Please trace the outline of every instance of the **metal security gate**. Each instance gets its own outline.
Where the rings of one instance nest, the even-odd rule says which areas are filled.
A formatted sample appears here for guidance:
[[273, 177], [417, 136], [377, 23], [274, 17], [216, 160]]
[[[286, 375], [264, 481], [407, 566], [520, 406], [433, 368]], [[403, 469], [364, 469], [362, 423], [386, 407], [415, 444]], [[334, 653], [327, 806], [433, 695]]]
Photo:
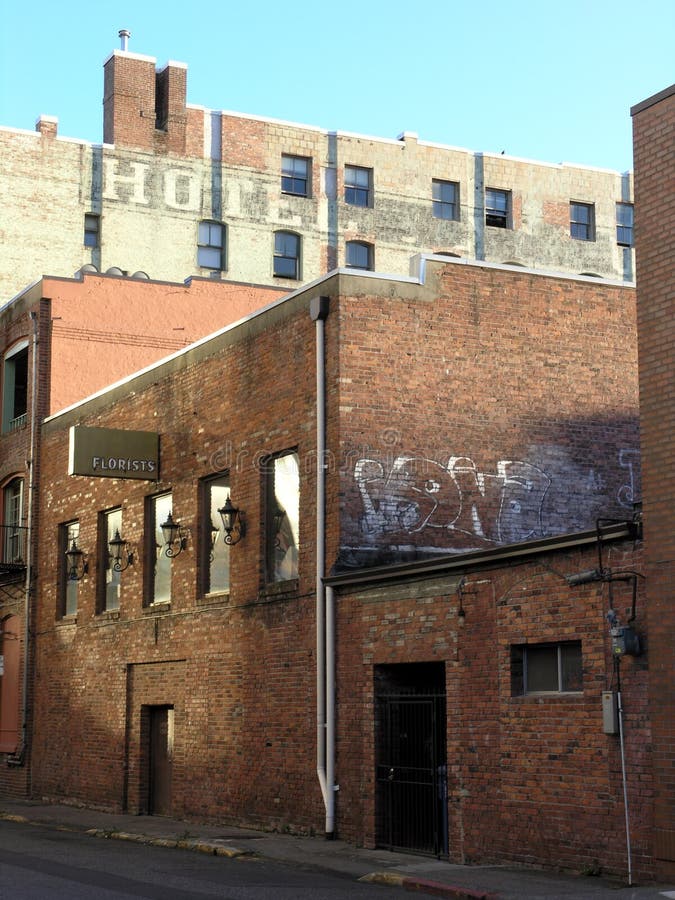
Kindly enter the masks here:
[[[448, 845], [447, 822], [447, 784], [445, 691], [438, 684], [437, 677], [431, 678], [432, 684], [421, 685], [418, 677], [422, 674], [437, 676], [438, 668], [431, 663], [429, 666], [401, 666], [381, 667], [380, 675], [390, 675], [395, 668], [398, 684], [389, 684], [385, 690], [377, 693], [377, 750], [376, 793], [377, 845], [388, 849], [409, 850], [441, 856], [446, 854]], [[412, 675], [415, 680], [404, 687], [400, 683], [400, 676]], [[404, 672], [407, 667], [416, 671]]]

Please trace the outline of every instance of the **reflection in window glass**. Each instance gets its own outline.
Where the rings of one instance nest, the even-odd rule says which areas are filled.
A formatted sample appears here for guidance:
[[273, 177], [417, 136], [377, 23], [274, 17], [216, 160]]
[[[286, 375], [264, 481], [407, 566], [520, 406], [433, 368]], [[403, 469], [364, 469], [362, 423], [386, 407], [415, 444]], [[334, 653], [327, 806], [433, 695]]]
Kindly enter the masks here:
[[297, 453], [293, 452], [269, 460], [267, 470], [268, 483], [267, 496], [267, 573], [268, 581], [279, 582], [297, 578], [298, 574], [299, 520], [299, 461]]
[[105, 589], [104, 610], [119, 610], [120, 598], [121, 572], [114, 569], [109, 551], [109, 544], [116, 534], [121, 534], [122, 522], [122, 509], [115, 509], [105, 514], [105, 529], [106, 539], [105, 550], [107, 562], [105, 573]]
[[207, 514], [204, 524], [204, 534], [206, 539], [211, 538], [210, 552], [206, 569], [207, 575], [206, 582], [204, 586], [204, 593], [228, 592], [230, 584], [230, 546], [224, 542], [225, 535], [222, 519], [219, 512], [230, 495], [229, 476], [222, 476], [207, 483], [207, 497], [205, 505]]
[[150, 601], [154, 603], [166, 602], [171, 599], [171, 568], [172, 558], [166, 555], [161, 525], [166, 521], [172, 510], [172, 494], [168, 493], [152, 498], [153, 542], [151, 557], [154, 568]]
[[[78, 598], [78, 588], [79, 582], [76, 578], [69, 577], [68, 567], [66, 562], [66, 575], [64, 589], [64, 598], [63, 611], [65, 616], [77, 614]], [[79, 522], [75, 521], [65, 525], [65, 548], [68, 549], [72, 546], [73, 542], [78, 543], [79, 539]]]

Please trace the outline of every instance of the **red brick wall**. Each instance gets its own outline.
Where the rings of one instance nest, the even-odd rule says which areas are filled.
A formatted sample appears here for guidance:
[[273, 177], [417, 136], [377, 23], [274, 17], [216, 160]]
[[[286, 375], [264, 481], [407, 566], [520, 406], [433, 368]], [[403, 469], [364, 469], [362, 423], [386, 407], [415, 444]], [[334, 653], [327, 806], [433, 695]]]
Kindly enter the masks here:
[[[322, 804], [315, 774], [314, 565], [313, 515], [308, 514], [300, 527], [300, 580], [284, 592], [264, 587], [259, 563], [263, 544], [260, 460], [269, 453], [297, 446], [301, 462], [301, 502], [311, 505], [314, 492], [314, 327], [304, 306], [275, 330], [271, 315], [266, 330], [249, 334], [246, 327], [229, 351], [199, 362], [189, 353], [168, 378], [150, 373], [132, 395], [81, 418], [82, 423], [161, 431], [161, 483], [67, 477], [68, 419], [47, 429], [43, 462], [43, 534], [55, 539], [59, 522], [80, 518], [80, 546], [90, 554], [90, 572], [80, 584], [77, 622], [58, 621], [54, 555], [40, 559], [37, 641], [36, 722], [33, 780], [35, 794], [140, 811], [146, 806], [139, 712], [144, 705], [172, 704], [177, 712], [173, 809], [180, 815], [309, 829], [321, 826]], [[245, 514], [247, 536], [231, 550], [231, 595], [205, 601], [196, 596], [199, 478], [229, 467], [233, 499]], [[167, 488], [173, 489], [173, 515], [191, 530], [187, 550], [173, 561], [173, 593], [170, 609], [143, 608], [143, 509], [145, 496]], [[123, 508], [123, 533], [140, 556], [123, 574], [120, 616], [95, 614], [97, 512], [120, 503]], [[125, 777], [125, 732], [129, 737], [128, 771]], [[77, 767], [63, 767], [64, 758], [78, 757]]]
[[636, 245], [643, 485], [651, 666], [650, 684], [651, 711], [654, 745], [654, 777], [656, 786], [654, 852], [659, 862], [659, 872], [665, 878], [675, 878], [675, 773], [673, 769], [673, 684], [675, 677], [672, 600], [675, 589], [675, 531], [673, 527], [673, 509], [675, 505], [675, 446], [673, 439], [675, 428], [675, 327], [673, 287], [675, 280], [675, 87], [633, 108], [636, 220]]
[[[461, 604], [466, 616], [459, 616], [460, 600], [454, 577], [384, 583], [371, 588], [344, 588], [338, 600], [338, 818], [341, 837], [373, 847], [376, 841], [375, 779], [376, 761], [374, 666], [402, 663], [445, 662], [447, 704], [448, 824], [450, 860], [463, 863], [508, 862], [565, 867], [577, 871], [596, 869], [625, 875], [627, 868], [619, 737], [603, 734], [601, 691], [616, 688], [607, 626], [602, 622], [609, 603], [606, 585], [570, 588], [561, 576], [595, 567], [595, 548], [547, 555], [537, 560], [480, 570], [466, 569]], [[646, 700], [646, 656], [623, 659], [621, 666], [633, 871], [646, 878], [652, 871], [649, 858], [652, 797]], [[511, 644], [581, 640], [584, 693], [540, 696], [511, 696]], [[631, 546], [611, 550], [611, 566], [640, 566]], [[632, 597], [626, 586], [615, 587], [615, 605], [625, 624]], [[641, 595], [636, 628], [644, 634], [644, 603]]]
[[639, 499], [639, 454], [634, 290], [586, 280], [572, 280], [463, 264], [428, 264], [428, 293], [417, 298], [378, 282], [379, 296], [366, 295], [363, 280], [354, 294], [349, 279], [342, 282], [346, 296], [340, 308], [340, 403], [347, 412], [341, 420], [344, 562], [386, 561], [390, 554], [469, 550], [595, 527], [596, 516], [631, 516], [633, 499]]

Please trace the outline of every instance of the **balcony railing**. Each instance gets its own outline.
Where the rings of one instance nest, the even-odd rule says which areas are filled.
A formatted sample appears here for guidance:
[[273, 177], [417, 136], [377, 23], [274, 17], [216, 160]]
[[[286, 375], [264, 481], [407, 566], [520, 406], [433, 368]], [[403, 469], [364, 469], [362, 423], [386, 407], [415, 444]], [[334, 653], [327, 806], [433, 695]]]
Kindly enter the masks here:
[[8, 430], [11, 432], [19, 429], [25, 426], [27, 422], [27, 413], [23, 413], [9, 421], [9, 426]]
[[25, 569], [26, 563], [27, 527], [14, 525], [2, 525], [0, 529], [0, 572], [13, 572]]

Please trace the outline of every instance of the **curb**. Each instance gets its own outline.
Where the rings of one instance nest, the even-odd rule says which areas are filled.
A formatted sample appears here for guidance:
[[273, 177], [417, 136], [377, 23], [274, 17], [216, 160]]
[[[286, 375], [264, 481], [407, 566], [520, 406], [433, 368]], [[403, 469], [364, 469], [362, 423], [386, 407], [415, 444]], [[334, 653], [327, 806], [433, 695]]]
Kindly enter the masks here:
[[31, 819], [20, 815], [4, 813], [0, 811], [0, 820], [41, 827], [50, 827], [56, 830], [79, 833], [98, 838], [127, 841], [165, 848], [187, 850], [204, 854], [229, 858], [250, 857], [256, 856], [250, 851], [197, 840], [157, 838], [142, 834], [93, 828], [88, 829]]
[[477, 891], [467, 888], [449, 885], [425, 879], [420, 879], [389, 872], [372, 872], [358, 879], [359, 882], [379, 884], [393, 886], [401, 886], [407, 891], [427, 894], [440, 897], [452, 898], [450, 900], [498, 900], [499, 894], [489, 892]]

